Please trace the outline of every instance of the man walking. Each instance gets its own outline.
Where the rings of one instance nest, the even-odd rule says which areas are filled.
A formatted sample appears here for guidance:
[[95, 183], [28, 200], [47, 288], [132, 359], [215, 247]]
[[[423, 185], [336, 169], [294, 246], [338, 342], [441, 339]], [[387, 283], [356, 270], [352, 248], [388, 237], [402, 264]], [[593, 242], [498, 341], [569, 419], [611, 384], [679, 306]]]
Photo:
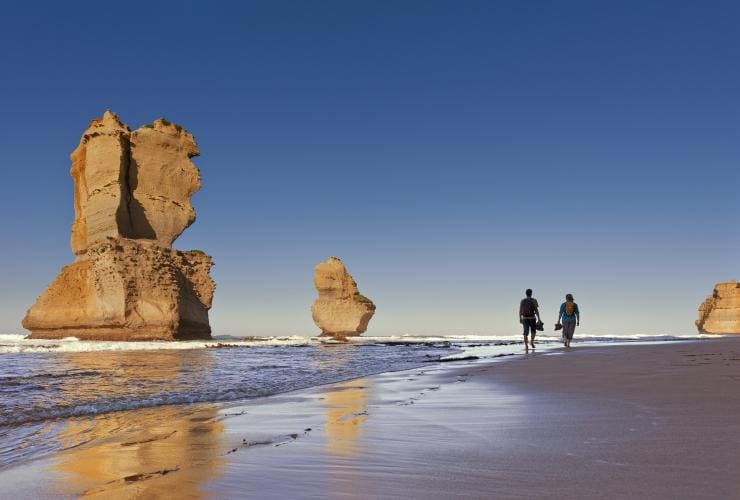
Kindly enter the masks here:
[[529, 333], [531, 333], [531, 347], [535, 349], [535, 343], [534, 343], [536, 332], [537, 323], [540, 321], [540, 316], [538, 303], [536, 299], [532, 297], [533, 291], [530, 289], [526, 289], [526, 296], [520, 303], [519, 316], [520, 322], [523, 326], [524, 343], [527, 350], [529, 349], [528, 340]]

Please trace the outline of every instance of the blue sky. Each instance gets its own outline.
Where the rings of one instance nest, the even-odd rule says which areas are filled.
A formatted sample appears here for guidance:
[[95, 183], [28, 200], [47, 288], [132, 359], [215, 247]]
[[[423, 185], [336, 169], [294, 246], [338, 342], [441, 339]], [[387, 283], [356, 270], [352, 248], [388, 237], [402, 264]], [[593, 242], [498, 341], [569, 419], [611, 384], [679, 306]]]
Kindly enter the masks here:
[[516, 309], [525, 288], [534, 288], [547, 322], [553, 322], [563, 294], [572, 291], [584, 314], [582, 333], [692, 333], [697, 307], [716, 282], [740, 278], [738, 181], [740, 177], [740, 7], [737, 2], [435, 2], [126, 2], [28, 2], [2, 6], [0, 18], [0, 144], [2, 151], [0, 278], [0, 332], [18, 332], [26, 309], [72, 258], [68, 243], [73, 213], [69, 156], [90, 119], [110, 108], [133, 128], [162, 116], [193, 131], [200, 147], [203, 187], [193, 200], [199, 218], [175, 244], [179, 249], [200, 248], [213, 256], [218, 287], [211, 316], [215, 333], [262, 335], [317, 333], [310, 316], [313, 265], [333, 254], [342, 258], [364, 293], [379, 306], [367, 334], [517, 334]]

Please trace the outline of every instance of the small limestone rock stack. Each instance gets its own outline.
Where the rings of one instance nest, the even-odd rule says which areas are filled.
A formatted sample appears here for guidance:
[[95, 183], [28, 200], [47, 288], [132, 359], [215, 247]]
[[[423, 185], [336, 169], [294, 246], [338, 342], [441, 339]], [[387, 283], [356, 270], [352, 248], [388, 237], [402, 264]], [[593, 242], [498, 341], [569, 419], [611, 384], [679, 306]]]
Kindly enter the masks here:
[[347, 271], [341, 260], [335, 257], [330, 257], [327, 261], [319, 263], [315, 268], [314, 275], [314, 283], [319, 295], [318, 299], [313, 304], [311, 309], [314, 322], [322, 331], [322, 335], [337, 337], [356, 336], [366, 331], [368, 324], [374, 313], [376, 308], [372, 301], [359, 293], [356, 282]]
[[101, 119], [93, 120], [81, 139], [80, 144], [71, 155], [75, 214], [70, 243], [77, 261], [61, 269], [61, 273], [29, 310], [22, 325], [31, 331], [31, 338], [61, 338], [70, 336], [94, 340], [168, 340], [210, 338], [208, 311], [211, 306], [215, 285], [209, 274], [213, 259], [200, 251], [179, 251], [172, 248], [172, 242], [196, 219], [189, 197], [200, 188], [200, 173], [190, 159], [200, 153], [192, 135], [180, 127], [160, 119], [133, 132], [108, 110]]
[[718, 283], [715, 287], [713, 293], [699, 306], [699, 318], [696, 322], [697, 327], [701, 333], [720, 334], [740, 334], [740, 282], [733, 281], [729, 282]]

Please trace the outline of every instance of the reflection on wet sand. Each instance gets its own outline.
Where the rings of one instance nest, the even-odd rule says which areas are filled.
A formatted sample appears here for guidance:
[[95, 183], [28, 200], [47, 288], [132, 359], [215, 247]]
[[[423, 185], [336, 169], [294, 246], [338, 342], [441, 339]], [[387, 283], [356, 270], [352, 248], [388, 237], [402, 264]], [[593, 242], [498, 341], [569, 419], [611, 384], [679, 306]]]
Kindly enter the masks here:
[[[327, 469], [329, 476], [330, 497], [363, 496], [362, 492], [366, 490], [362, 476], [358, 472], [358, 459], [364, 451], [361, 442], [364, 422], [368, 417], [369, 380], [363, 378], [336, 384], [326, 388], [320, 399], [325, 409], [325, 440], [324, 451], [331, 464]], [[316, 357], [323, 361], [316, 366], [319, 370], [353, 363], [358, 353], [355, 349], [339, 349], [331, 347], [324, 347], [329, 355]]]
[[[362, 425], [367, 417], [367, 379], [359, 379], [333, 385], [324, 395], [323, 403], [326, 408], [326, 450], [328, 454], [340, 457], [354, 457], [360, 453], [358, 440], [362, 432]], [[316, 356], [316, 369], [321, 370], [335, 369], [340, 365], [348, 365], [354, 362], [359, 352], [355, 349], [348, 349], [343, 346], [319, 346], [319, 351], [324, 351], [323, 355]]]
[[142, 496], [148, 498], [172, 497], [181, 498], [198, 498], [204, 493], [198, 488], [201, 482], [215, 479], [221, 471], [225, 446], [221, 438], [224, 428], [216, 409], [208, 404], [186, 410], [181, 407], [164, 407], [103, 415], [82, 423], [71, 423], [59, 436], [60, 441], [85, 437], [85, 443], [59, 454], [53, 469], [63, 473], [58, 489], [65, 494], [83, 494], [93, 496]]
[[356, 457], [361, 451], [359, 442], [362, 432], [362, 424], [367, 418], [367, 379], [359, 379], [335, 385], [326, 395], [323, 402], [326, 407], [326, 421], [325, 425], [326, 437], [326, 452], [332, 455], [343, 457]]
[[[58, 457], [53, 469], [62, 473], [58, 486], [59, 493], [102, 497], [195, 498], [205, 495], [198, 485], [220, 475], [225, 445], [222, 437], [224, 426], [215, 407], [209, 404], [191, 406], [167, 406], [109, 413], [89, 418], [69, 420], [65, 429], [56, 436], [60, 448], [64, 450]], [[127, 394], [127, 385], [142, 380], [174, 383], [185, 372], [190, 377], [205, 373], [210, 366], [210, 356], [206, 353], [189, 356], [187, 366], [183, 366], [183, 356], [165, 351], [147, 356], [145, 360], [137, 353], [119, 353], [115, 356], [94, 357], [89, 355], [70, 356], [69, 360], [76, 368], [90, 370], [122, 371], [125, 377], [111, 377], [111, 381], [98, 389], [102, 392]], [[74, 393], [76, 387], [71, 383], [64, 391]]]
[[[226, 415], [214, 405], [205, 404], [169, 406], [106, 413], [102, 415], [65, 420], [63, 430], [50, 432], [47, 436], [60, 450], [51, 466], [55, 483], [54, 490], [61, 495], [79, 495], [109, 498], [197, 498], [209, 495], [223, 476], [229, 451], [235, 445], [223, 422]], [[369, 379], [358, 379], [327, 387], [320, 400], [325, 413], [324, 455], [332, 464], [327, 469], [329, 476], [329, 490], [339, 496], [364, 491], [362, 477], [358, 474], [363, 448], [361, 437], [364, 423], [368, 417]], [[146, 392], [157, 394], [168, 387], [178, 387], [178, 380], [207, 375], [210, 369], [210, 353], [192, 353], [184, 357], [175, 353], [153, 353], [144, 359], [135, 353], [118, 353], [114, 356], [69, 356], [68, 361], [73, 369], [121, 374], [100, 383], [99, 391], [116, 396], [130, 394], [130, 384], [146, 384]], [[331, 371], [357, 363], [357, 349], [327, 348], [316, 359], [313, 369]], [[79, 390], [91, 391], [90, 387], [82, 389], [71, 383], [63, 388], [72, 400], [79, 400]]]

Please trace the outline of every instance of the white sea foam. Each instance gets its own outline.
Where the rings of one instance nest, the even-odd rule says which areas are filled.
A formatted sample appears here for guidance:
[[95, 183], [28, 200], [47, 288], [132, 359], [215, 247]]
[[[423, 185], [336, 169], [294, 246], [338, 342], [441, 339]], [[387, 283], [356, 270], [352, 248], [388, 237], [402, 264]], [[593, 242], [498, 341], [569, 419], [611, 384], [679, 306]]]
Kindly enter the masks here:
[[[106, 341], [85, 341], [72, 337], [56, 340], [29, 339], [20, 334], [0, 334], [0, 353], [79, 352], [110, 351], [172, 350], [199, 349], [218, 347], [297, 346], [342, 343], [329, 338], [297, 336], [263, 337], [216, 337], [211, 341], [181, 341], [177, 342], [155, 341], [140, 342]], [[348, 339], [348, 343], [361, 345], [394, 343], [411, 344], [447, 343], [456, 344], [501, 344], [521, 342], [521, 335], [473, 335], [439, 336], [396, 335], [394, 336], [374, 336], [352, 337]], [[715, 335], [612, 335], [608, 336], [589, 336], [577, 337], [577, 342], [593, 342], [652, 341], [709, 338]], [[558, 341], [559, 336], [548, 333], [537, 336], [542, 340]]]
[[0, 343], [11, 342], [20, 341], [25, 339], [25, 335], [17, 334], [0, 334]]
[[240, 340], [187, 341], [173, 342], [159, 341], [133, 342], [115, 341], [83, 341], [71, 336], [58, 340], [28, 339], [23, 335], [13, 334], [0, 334], [0, 354], [7, 353], [69, 352], [118, 351], [202, 349], [212, 347], [218, 347], [225, 344], [241, 347], [304, 345], [316, 340], [304, 337], [268, 337], [260, 339]]

